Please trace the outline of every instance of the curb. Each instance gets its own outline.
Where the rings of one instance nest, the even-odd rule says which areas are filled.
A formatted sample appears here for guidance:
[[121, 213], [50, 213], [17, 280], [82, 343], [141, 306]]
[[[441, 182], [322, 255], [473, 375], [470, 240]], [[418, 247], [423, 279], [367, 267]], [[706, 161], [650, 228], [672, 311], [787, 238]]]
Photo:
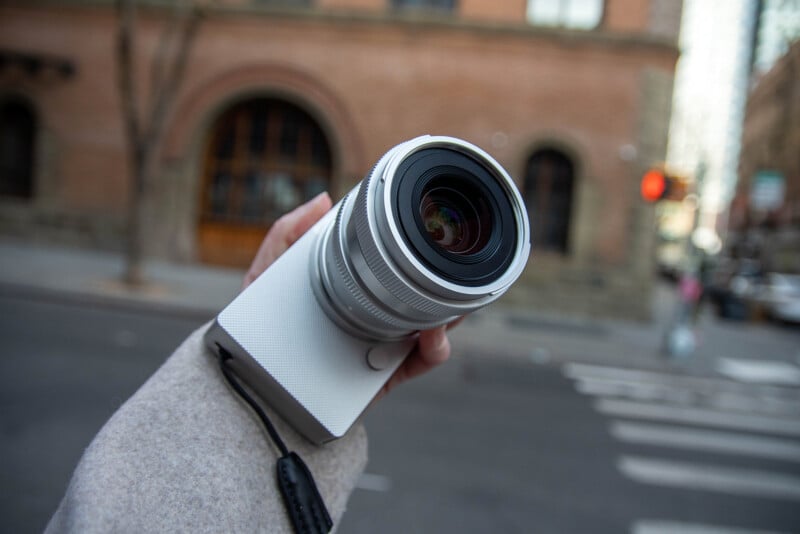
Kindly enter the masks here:
[[87, 305], [143, 313], [154, 313], [207, 321], [212, 319], [219, 313], [220, 309], [163, 301], [158, 301], [120, 295], [105, 295], [96, 293], [76, 291], [66, 289], [50, 288], [31, 284], [0, 282], [0, 296], [15, 299], [23, 299], [54, 302], [72, 305]]

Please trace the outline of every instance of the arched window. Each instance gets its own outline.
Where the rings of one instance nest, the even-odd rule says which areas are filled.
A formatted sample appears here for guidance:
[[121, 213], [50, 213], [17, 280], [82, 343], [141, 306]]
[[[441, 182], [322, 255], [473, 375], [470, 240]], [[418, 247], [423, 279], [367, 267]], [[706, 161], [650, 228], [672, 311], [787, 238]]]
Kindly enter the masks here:
[[532, 243], [538, 249], [548, 250], [564, 253], [568, 252], [569, 244], [569, 228], [573, 202], [574, 180], [574, 167], [572, 161], [560, 151], [553, 149], [542, 149], [533, 153], [527, 163], [524, 187], [524, 192], [532, 229]]
[[0, 103], [0, 196], [27, 199], [31, 198], [34, 192], [33, 181], [34, 151], [36, 128], [36, 117], [30, 105], [24, 100], [17, 98], [11, 98]]
[[332, 172], [331, 154], [328, 142], [322, 130], [310, 115], [293, 103], [269, 98], [256, 98], [236, 104], [222, 114], [213, 126], [205, 154], [204, 183], [201, 204], [200, 239], [200, 256], [204, 261], [241, 266], [247, 265], [254, 255], [265, 232], [278, 217], [321, 192], [329, 189]]

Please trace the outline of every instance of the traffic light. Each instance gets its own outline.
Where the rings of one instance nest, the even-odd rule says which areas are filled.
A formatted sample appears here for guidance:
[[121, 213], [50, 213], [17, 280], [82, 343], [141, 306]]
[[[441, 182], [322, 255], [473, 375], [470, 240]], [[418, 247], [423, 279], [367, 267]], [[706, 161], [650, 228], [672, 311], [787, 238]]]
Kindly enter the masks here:
[[654, 203], [662, 200], [681, 201], [685, 198], [688, 191], [688, 184], [686, 180], [677, 176], [667, 174], [664, 170], [655, 168], [647, 171], [644, 175], [641, 182], [641, 194], [643, 199], [648, 202]]
[[655, 169], [651, 169], [646, 172], [643, 177], [641, 183], [641, 194], [644, 200], [651, 202], [655, 202], [664, 198], [664, 194], [667, 188], [667, 183], [665, 175], [662, 171]]

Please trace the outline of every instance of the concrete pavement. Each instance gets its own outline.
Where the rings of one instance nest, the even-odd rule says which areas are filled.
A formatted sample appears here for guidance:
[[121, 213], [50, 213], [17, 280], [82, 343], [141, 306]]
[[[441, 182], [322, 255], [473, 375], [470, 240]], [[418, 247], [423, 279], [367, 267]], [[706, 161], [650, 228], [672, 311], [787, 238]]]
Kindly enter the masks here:
[[[462, 353], [469, 357], [525, 358], [543, 364], [578, 361], [642, 368], [668, 369], [699, 374], [715, 373], [719, 368], [721, 359], [775, 361], [794, 366], [800, 363], [800, 329], [761, 323], [740, 323], [721, 321], [707, 308], [694, 328], [699, 344], [693, 356], [678, 360], [666, 358], [662, 351], [663, 341], [676, 308], [675, 291], [670, 285], [659, 285], [653, 295], [653, 320], [645, 323], [597, 318], [577, 318], [503, 306], [502, 301], [470, 316], [451, 336], [457, 354]], [[118, 282], [124, 267], [122, 257], [116, 254], [2, 240], [0, 244], [0, 291], [19, 295], [83, 301], [87, 303], [141, 308], [186, 315], [203, 319], [212, 317], [239, 292], [243, 272], [239, 270], [153, 260], [146, 262], [147, 283], [143, 288], [131, 289]]]
[[225, 306], [240, 290], [244, 271], [191, 264], [183, 264], [154, 260], [145, 261], [146, 285], [131, 289], [120, 282], [125, 263], [121, 254], [7, 241], [0, 241], [0, 287], [2, 291], [103, 304], [140, 307], [168, 312], [184, 313], [209, 318]]

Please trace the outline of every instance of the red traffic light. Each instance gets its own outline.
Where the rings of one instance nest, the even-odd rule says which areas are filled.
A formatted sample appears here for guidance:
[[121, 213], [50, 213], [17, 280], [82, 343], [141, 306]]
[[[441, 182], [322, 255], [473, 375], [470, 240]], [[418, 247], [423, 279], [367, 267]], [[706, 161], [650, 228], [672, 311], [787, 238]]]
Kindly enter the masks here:
[[677, 175], [668, 174], [663, 170], [654, 168], [647, 171], [644, 175], [641, 182], [641, 194], [643, 199], [648, 202], [653, 203], [663, 200], [674, 201], [683, 201], [689, 190], [689, 185], [686, 179]]
[[667, 179], [662, 170], [652, 169], [644, 174], [641, 183], [641, 194], [644, 200], [651, 202], [655, 202], [664, 198], [667, 187]]

